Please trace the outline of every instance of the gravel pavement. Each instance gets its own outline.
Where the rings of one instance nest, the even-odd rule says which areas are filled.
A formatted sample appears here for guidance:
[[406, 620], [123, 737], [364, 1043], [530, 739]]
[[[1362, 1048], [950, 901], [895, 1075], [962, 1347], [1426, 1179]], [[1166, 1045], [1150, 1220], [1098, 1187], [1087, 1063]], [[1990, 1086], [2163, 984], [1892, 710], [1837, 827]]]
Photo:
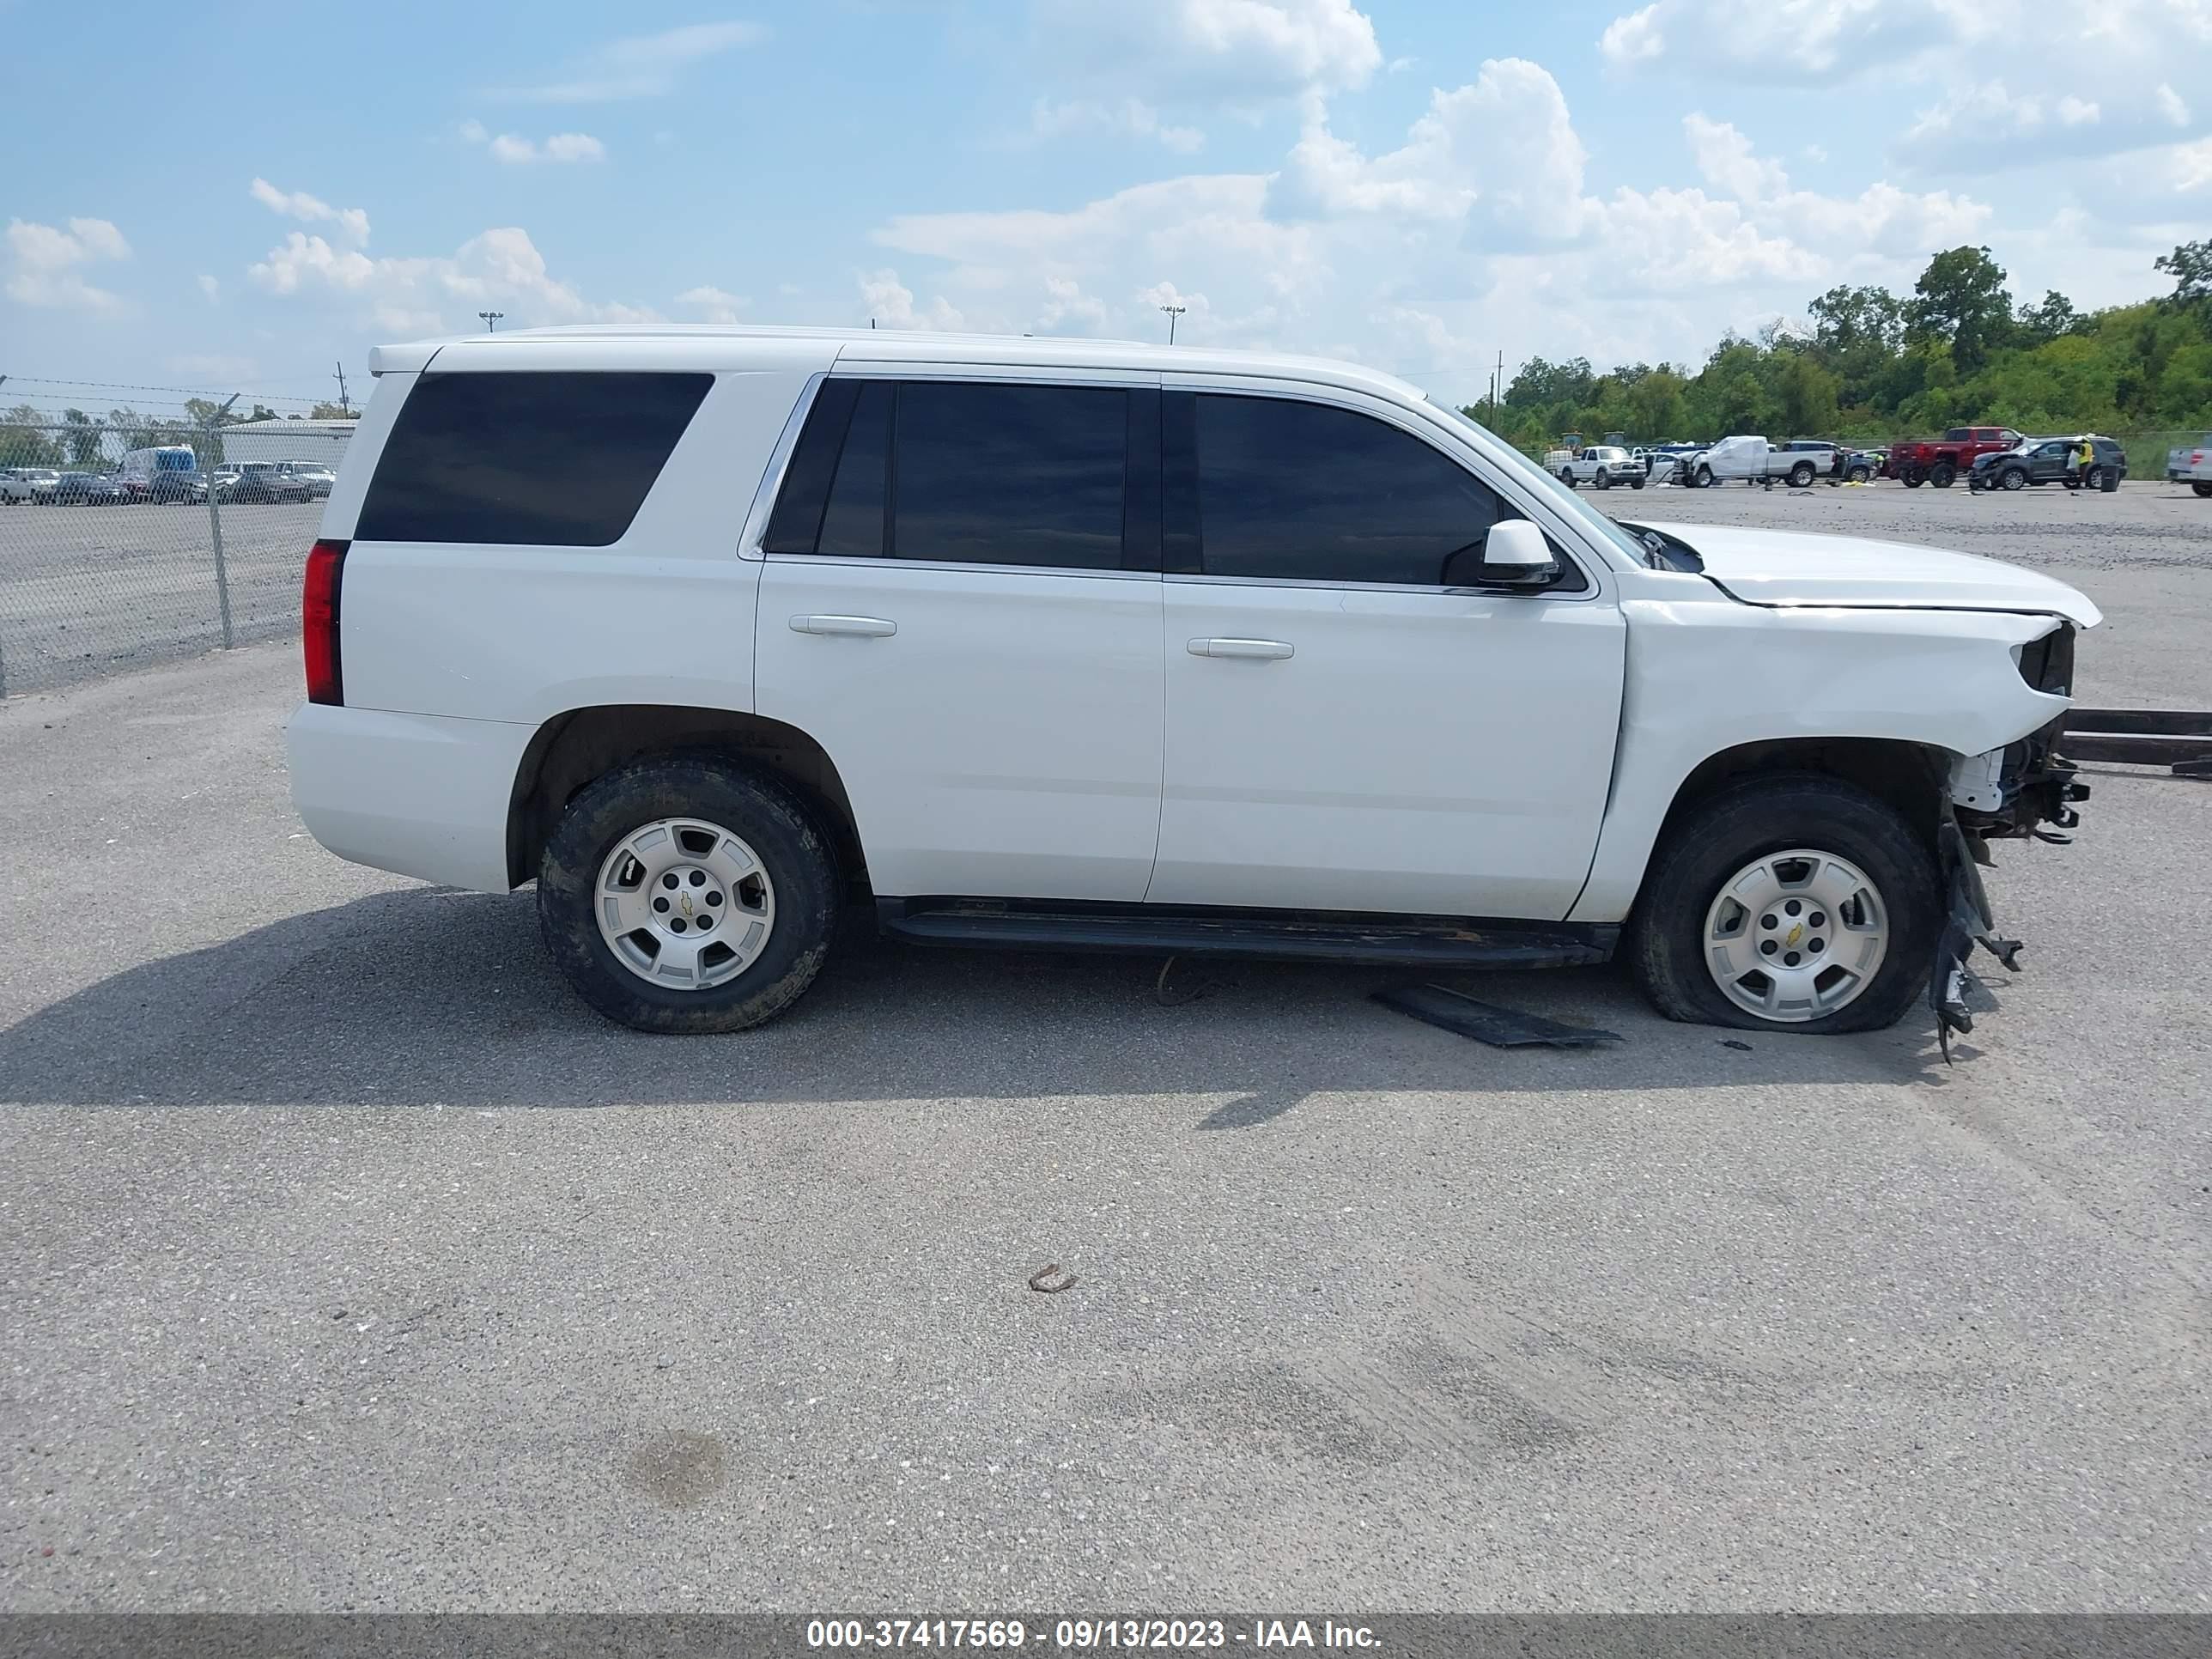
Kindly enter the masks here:
[[[0, 704], [0, 1607], [11, 1609], [1149, 1608], [2212, 1610], [2212, 1135], [2204, 1110], [2212, 1012], [2181, 964], [2212, 917], [2211, 786], [2103, 769], [2078, 846], [2002, 848], [1992, 896], [2027, 965], [1946, 1068], [1923, 1020], [1865, 1037], [1786, 1041], [1662, 1023], [1611, 969], [1466, 979], [1479, 995], [1623, 1034], [1612, 1051], [1501, 1052], [1369, 1003], [1380, 975], [1330, 968], [1178, 963], [1159, 997], [1157, 962], [928, 952], [855, 939], [792, 1017], [736, 1038], [653, 1040], [603, 1024], [565, 993], [540, 952], [531, 898], [439, 891], [337, 862], [306, 838], [287, 804], [278, 734], [297, 690], [293, 652], [268, 646]], [[2111, 613], [2081, 654], [2088, 700], [2212, 705], [2208, 526], [2137, 492], [1995, 500], [1891, 491], [1642, 493], [1608, 509], [1931, 534], [2058, 568]], [[1048, 1261], [1078, 1275], [1063, 1295], [1025, 1286]]]

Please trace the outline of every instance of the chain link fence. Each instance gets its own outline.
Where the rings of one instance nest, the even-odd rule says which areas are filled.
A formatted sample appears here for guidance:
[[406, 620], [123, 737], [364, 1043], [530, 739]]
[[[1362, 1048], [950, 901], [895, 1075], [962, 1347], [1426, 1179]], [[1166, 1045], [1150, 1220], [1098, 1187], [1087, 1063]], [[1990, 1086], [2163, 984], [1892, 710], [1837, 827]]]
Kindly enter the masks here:
[[298, 628], [300, 575], [343, 445], [322, 431], [257, 433], [248, 428], [172, 425], [155, 432], [78, 423], [0, 421], [0, 696], [45, 690], [106, 673], [283, 635]]

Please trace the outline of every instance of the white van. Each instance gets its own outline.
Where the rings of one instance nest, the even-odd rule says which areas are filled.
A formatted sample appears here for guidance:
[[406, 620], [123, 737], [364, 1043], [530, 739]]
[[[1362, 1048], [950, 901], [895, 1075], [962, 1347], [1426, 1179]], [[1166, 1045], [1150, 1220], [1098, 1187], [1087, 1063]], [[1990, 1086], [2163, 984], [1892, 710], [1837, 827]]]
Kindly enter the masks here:
[[168, 445], [137, 449], [125, 453], [118, 465], [115, 476], [134, 500], [156, 502], [205, 500], [205, 481], [199, 476], [196, 452], [188, 445]]
[[1620, 526], [1488, 433], [1399, 380], [1340, 362], [1087, 341], [764, 329], [574, 328], [379, 349], [375, 390], [305, 573], [307, 702], [288, 729], [294, 799], [313, 836], [340, 855], [434, 882], [499, 892], [534, 880], [546, 944], [580, 994], [605, 1014], [648, 1031], [725, 1031], [770, 1018], [815, 978], [847, 902], [869, 902], [886, 933], [924, 944], [1324, 957], [1437, 969], [1595, 963], [1622, 950], [1659, 1008], [1675, 1018], [1808, 1032], [1889, 1024], [1930, 983], [1955, 1022], [1969, 843], [2072, 823], [2081, 788], [2052, 749], [2089, 600], [2045, 574], [1956, 554], [1760, 530]]

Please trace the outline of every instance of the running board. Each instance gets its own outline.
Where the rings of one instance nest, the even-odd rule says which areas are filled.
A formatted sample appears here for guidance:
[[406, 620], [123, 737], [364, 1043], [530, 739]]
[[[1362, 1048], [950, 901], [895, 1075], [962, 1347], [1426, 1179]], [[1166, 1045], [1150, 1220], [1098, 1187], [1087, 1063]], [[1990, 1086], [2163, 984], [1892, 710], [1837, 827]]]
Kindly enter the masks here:
[[1617, 926], [1474, 919], [943, 898], [878, 899], [878, 926], [885, 934], [918, 945], [1000, 949], [1211, 955], [1432, 968], [1535, 968], [1595, 964], [1610, 959], [1620, 930]]

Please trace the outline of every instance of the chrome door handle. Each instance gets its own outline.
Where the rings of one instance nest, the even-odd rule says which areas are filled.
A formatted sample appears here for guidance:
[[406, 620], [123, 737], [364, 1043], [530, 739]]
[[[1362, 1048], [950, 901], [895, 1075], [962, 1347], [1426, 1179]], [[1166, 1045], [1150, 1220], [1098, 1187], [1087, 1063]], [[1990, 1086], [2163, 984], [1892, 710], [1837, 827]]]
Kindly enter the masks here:
[[1188, 640], [1187, 648], [1190, 653], [1198, 656], [1265, 660], [1287, 659], [1294, 655], [1292, 644], [1277, 641], [1256, 639], [1212, 638]]
[[789, 618], [789, 627], [794, 631], [806, 634], [869, 637], [886, 637], [896, 635], [896, 623], [891, 620], [865, 617], [834, 615], [798, 615]]

